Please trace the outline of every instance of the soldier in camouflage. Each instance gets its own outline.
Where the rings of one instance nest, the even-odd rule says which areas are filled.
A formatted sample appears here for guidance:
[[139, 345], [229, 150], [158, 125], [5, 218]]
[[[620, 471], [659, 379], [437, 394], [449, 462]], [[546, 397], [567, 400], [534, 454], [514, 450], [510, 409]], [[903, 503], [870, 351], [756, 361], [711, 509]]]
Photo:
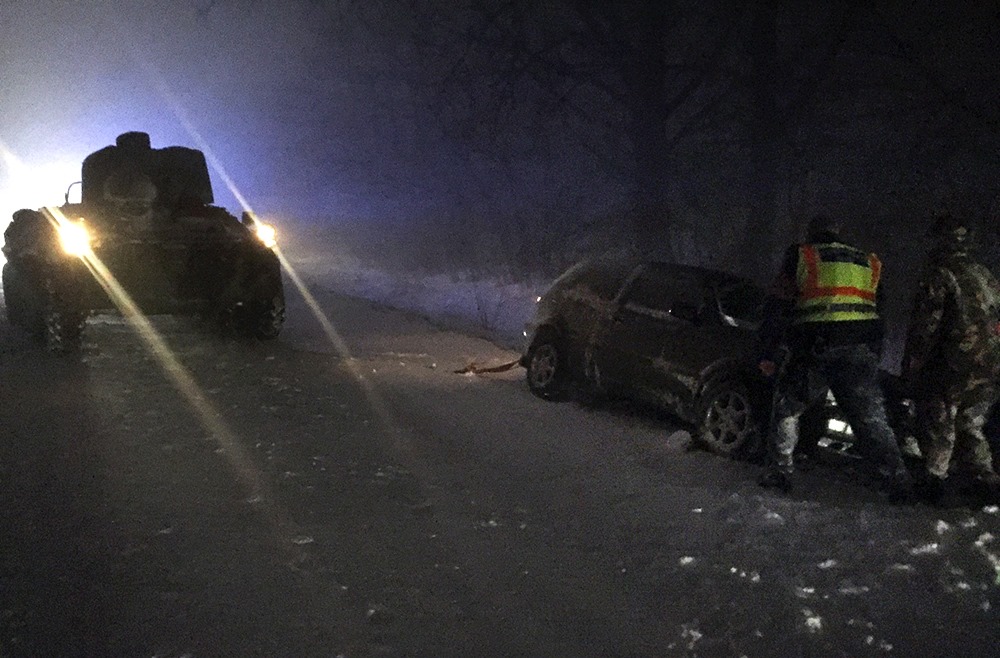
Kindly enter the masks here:
[[925, 473], [919, 489], [930, 502], [940, 502], [950, 470], [960, 473], [976, 494], [994, 498], [1000, 495], [1000, 478], [993, 469], [990, 448], [983, 431], [986, 415], [1000, 394], [996, 383], [1000, 368], [1000, 284], [990, 271], [970, 256], [971, 236], [967, 223], [951, 215], [936, 219], [929, 234], [934, 241], [921, 275], [911, 315], [903, 361], [903, 374], [914, 397], [917, 415], [917, 441], [925, 460]]

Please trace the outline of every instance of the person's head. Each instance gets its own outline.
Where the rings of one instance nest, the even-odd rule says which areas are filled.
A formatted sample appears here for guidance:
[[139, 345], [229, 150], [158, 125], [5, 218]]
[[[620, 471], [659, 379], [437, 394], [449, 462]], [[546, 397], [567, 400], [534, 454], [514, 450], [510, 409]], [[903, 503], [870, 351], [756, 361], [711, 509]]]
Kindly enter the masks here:
[[934, 249], [959, 250], [965, 250], [971, 246], [973, 235], [972, 226], [968, 221], [954, 214], [943, 214], [936, 216], [927, 232], [927, 237], [932, 240]]
[[806, 228], [806, 239], [809, 241], [820, 241], [829, 239], [840, 235], [841, 223], [826, 214], [815, 214], [809, 221]]

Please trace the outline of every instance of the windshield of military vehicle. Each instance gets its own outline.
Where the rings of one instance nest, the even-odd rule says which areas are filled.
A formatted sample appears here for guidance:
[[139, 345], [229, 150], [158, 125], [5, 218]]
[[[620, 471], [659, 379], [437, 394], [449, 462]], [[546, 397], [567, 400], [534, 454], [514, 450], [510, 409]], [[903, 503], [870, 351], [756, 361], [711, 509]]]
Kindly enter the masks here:
[[735, 283], [720, 288], [718, 293], [719, 307], [725, 319], [735, 326], [757, 329], [763, 317], [764, 293], [758, 286], [747, 283]]

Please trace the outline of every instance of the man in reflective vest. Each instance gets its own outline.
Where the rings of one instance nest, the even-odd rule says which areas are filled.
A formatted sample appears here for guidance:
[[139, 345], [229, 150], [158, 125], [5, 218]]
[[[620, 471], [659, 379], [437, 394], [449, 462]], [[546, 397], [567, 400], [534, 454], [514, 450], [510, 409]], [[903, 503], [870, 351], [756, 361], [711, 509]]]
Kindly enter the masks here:
[[[809, 224], [806, 243], [794, 245], [787, 249], [782, 267], [769, 296], [761, 333], [762, 356], [759, 365], [765, 375], [776, 376], [771, 423], [767, 434], [768, 466], [760, 481], [761, 485], [791, 491], [794, 467], [793, 454], [798, 441], [799, 418], [806, 409], [831, 393], [854, 431], [860, 449], [878, 466], [892, 500], [900, 502], [912, 500], [912, 480], [903, 462], [896, 440], [888, 421], [883, 394], [877, 378], [883, 328], [876, 308], [881, 266], [879, 259], [842, 241], [836, 223], [825, 217], [814, 218]], [[782, 346], [789, 353], [778, 369], [776, 354]]]

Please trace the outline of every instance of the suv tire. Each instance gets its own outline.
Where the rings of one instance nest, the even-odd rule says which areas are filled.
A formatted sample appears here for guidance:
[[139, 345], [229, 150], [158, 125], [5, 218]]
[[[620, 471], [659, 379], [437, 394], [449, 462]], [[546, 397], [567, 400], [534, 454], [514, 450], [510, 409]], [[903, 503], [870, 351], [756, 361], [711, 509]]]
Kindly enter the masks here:
[[560, 400], [564, 398], [567, 390], [567, 372], [566, 358], [559, 341], [554, 335], [538, 338], [532, 346], [527, 355], [526, 375], [528, 386], [532, 393], [546, 400]]
[[698, 444], [715, 453], [735, 457], [747, 456], [760, 449], [761, 435], [757, 414], [748, 387], [741, 382], [727, 379], [706, 386], [699, 397], [697, 407], [695, 438]]

